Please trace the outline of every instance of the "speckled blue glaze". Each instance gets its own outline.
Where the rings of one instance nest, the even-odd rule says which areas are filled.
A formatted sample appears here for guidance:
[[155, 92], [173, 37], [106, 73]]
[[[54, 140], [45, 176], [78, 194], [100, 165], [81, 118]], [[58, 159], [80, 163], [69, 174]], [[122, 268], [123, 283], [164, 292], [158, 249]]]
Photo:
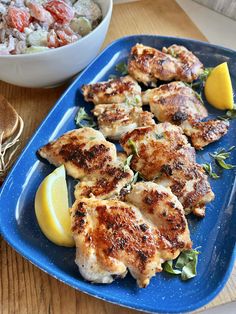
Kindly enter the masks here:
[[[177, 313], [194, 310], [211, 301], [223, 287], [227, 280], [232, 269], [236, 253], [235, 246], [236, 232], [235, 183], [235, 171], [225, 171], [222, 175], [220, 180], [209, 180], [216, 195], [215, 200], [207, 206], [206, 217], [201, 220], [191, 216], [188, 217], [194, 247], [201, 246], [198, 267], [198, 275], [194, 279], [184, 282], [177, 277], [163, 273], [157, 274], [146, 289], [139, 289], [129, 274], [124, 280], [118, 280], [110, 285], [104, 285], [90, 284], [82, 279], [74, 262], [75, 250], [57, 246], [47, 240], [41, 232], [35, 218], [34, 207], [34, 198], [37, 188], [44, 177], [52, 171], [54, 167], [39, 159], [36, 154], [38, 148], [67, 131], [74, 128], [74, 116], [79, 106], [84, 104], [80, 89], [82, 84], [107, 79], [110, 73], [114, 73], [114, 65], [127, 58], [130, 48], [138, 42], [158, 48], [176, 43], [185, 46], [194, 52], [206, 66], [214, 66], [224, 61], [228, 61], [234, 88], [236, 90], [236, 52], [223, 48], [193, 40], [158, 36], [138, 35], [123, 38], [116, 41], [106, 48], [73, 83], [63, 95], [40, 126], [14, 166], [1, 190], [0, 201], [0, 223], [1, 233], [8, 243], [23, 256], [44, 271], [58, 279], [79, 290], [110, 302], [148, 312]], [[211, 145], [198, 154], [199, 163], [210, 161], [209, 153], [220, 147], [228, 148], [235, 144], [236, 120], [231, 122], [229, 133], [218, 142]], [[222, 113], [207, 105], [211, 116], [215, 117]], [[234, 150], [230, 162], [236, 164], [236, 154]], [[73, 187], [73, 181], [69, 179], [69, 185]]]

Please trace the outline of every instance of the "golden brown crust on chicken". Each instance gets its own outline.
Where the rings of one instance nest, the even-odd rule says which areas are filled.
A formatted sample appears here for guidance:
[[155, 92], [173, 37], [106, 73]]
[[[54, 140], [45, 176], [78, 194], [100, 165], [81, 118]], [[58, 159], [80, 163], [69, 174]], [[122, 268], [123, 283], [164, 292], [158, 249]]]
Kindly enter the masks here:
[[[144, 186], [146, 190], [140, 193], [138, 188], [130, 194], [130, 203], [125, 203], [117, 200], [102, 200], [82, 198], [76, 201], [73, 206], [71, 211], [72, 223], [72, 230], [77, 249], [76, 254], [76, 262], [79, 267], [82, 276], [88, 280], [95, 282], [108, 283], [114, 281], [114, 275], [123, 277], [127, 274], [127, 267], [141, 288], [148, 285], [151, 278], [157, 272], [162, 270], [161, 265], [165, 260], [174, 258], [183, 250], [191, 248], [191, 242], [187, 225], [184, 215], [182, 207], [175, 196], [167, 189], [153, 184], [151, 188]], [[153, 208], [150, 214], [150, 203], [142, 208], [142, 200], [140, 200], [140, 209], [130, 204], [134, 201], [136, 193], [138, 197], [143, 196], [145, 200], [153, 198]], [[163, 209], [164, 204], [169, 207]], [[174, 226], [173, 219], [177, 219]], [[159, 199], [154, 197], [158, 195]]]
[[151, 111], [160, 122], [164, 122], [167, 121], [180, 126], [183, 130], [185, 134], [191, 138], [192, 144], [196, 149], [201, 149], [205, 146], [213, 142], [218, 140], [227, 133], [229, 125], [228, 122], [218, 120], [214, 120], [199, 122], [199, 120], [206, 118], [208, 114], [207, 111], [202, 103], [198, 98], [193, 90], [182, 82], [171, 82], [171, 83], [162, 85], [157, 88], [148, 90], [142, 94], [143, 104], [149, 103]]
[[132, 159], [131, 164], [132, 169], [139, 172], [146, 180], [154, 180], [158, 183], [171, 188], [172, 192], [178, 197], [182, 204], [186, 213], [192, 212], [200, 212], [199, 208], [202, 208], [213, 199], [214, 195], [208, 182], [207, 177], [202, 169], [195, 161], [195, 153], [194, 148], [190, 146], [181, 128], [167, 122], [161, 123], [153, 127], [148, 127], [138, 128], [131, 132], [125, 134], [122, 138], [120, 142], [122, 146], [128, 155], [132, 153], [132, 146], [135, 145], [137, 153]]
[[89, 102], [93, 102], [94, 105], [101, 104], [105, 104], [120, 103], [128, 101], [133, 101], [137, 106], [141, 104], [141, 89], [137, 82], [130, 76], [124, 76], [126, 77], [121, 77], [104, 82], [100, 82], [92, 84], [83, 85], [82, 90], [85, 100]]
[[179, 69], [177, 76], [180, 81], [191, 82], [195, 80], [199, 77], [199, 75], [203, 73], [203, 65], [197, 57], [190, 51], [185, 47], [174, 44], [167, 48], [164, 47], [162, 50], [163, 52], [175, 57], [179, 62], [180, 66]]
[[109, 164], [116, 160], [117, 157], [115, 145], [105, 140], [104, 136], [100, 132], [90, 128], [83, 128], [71, 131], [66, 133], [53, 142], [47, 144], [38, 151], [42, 158], [46, 158], [51, 163], [57, 166], [64, 164], [68, 174], [76, 179], [80, 179], [89, 174], [94, 174], [95, 172], [99, 172]]
[[183, 206], [186, 214], [192, 212], [196, 215], [200, 217], [205, 216], [205, 205], [214, 199], [214, 195], [212, 191], [209, 183], [207, 179], [207, 176], [201, 166], [196, 163], [189, 162], [189, 160], [185, 156], [181, 154], [175, 159], [163, 166], [162, 172], [160, 177], [155, 180], [157, 183], [170, 188], [172, 192], [176, 195]]
[[122, 138], [120, 142], [126, 153], [129, 155], [133, 153], [132, 149], [132, 145], [130, 145], [130, 139], [135, 144], [138, 155], [134, 155], [131, 161], [131, 167], [142, 174], [147, 180], [152, 180], [155, 178], [160, 176], [162, 168], [169, 160], [173, 160], [175, 158], [177, 151], [182, 150], [187, 154], [191, 160], [195, 159], [195, 152], [188, 142], [186, 136], [184, 136], [181, 128], [166, 122], [154, 126], [137, 128], [131, 132], [126, 133]]
[[182, 124], [181, 126], [183, 129], [185, 134], [191, 138], [192, 145], [197, 149], [201, 149], [209, 144], [218, 140], [228, 132], [229, 125], [229, 121], [215, 120], [208, 120], [210, 121], [196, 122], [192, 122], [192, 123], [187, 121]]
[[128, 64], [128, 71], [131, 76], [135, 78], [138, 82], [142, 82], [146, 85], [150, 85], [155, 86], [158, 79], [159, 80], [170, 81], [174, 79], [176, 75], [178, 64], [175, 58], [156, 49], [151, 47], [145, 46], [141, 44], [136, 44], [131, 50], [131, 52]]
[[208, 114], [206, 109], [193, 90], [182, 82], [171, 82], [171, 83], [162, 85], [159, 87], [154, 89], [148, 90], [142, 94], [143, 103], [149, 103], [151, 111], [160, 122], [170, 122], [174, 124], [179, 125], [186, 120], [190, 120], [197, 121], [207, 117]]
[[164, 249], [169, 246], [161, 237], [158, 231], [144, 220], [139, 210], [134, 206], [115, 200], [107, 200], [85, 199], [82, 198], [74, 203], [72, 210], [72, 230], [77, 249], [76, 254], [76, 262], [79, 267], [82, 276], [86, 279], [94, 282], [109, 283], [113, 281], [114, 275], [124, 277], [128, 268], [140, 287], [144, 287], [148, 285], [150, 279], [157, 271], [161, 271], [161, 264], [163, 261], [160, 256], [158, 249]]
[[65, 166], [67, 173], [76, 179], [82, 180], [77, 184], [75, 192], [76, 197], [86, 196], [87, 197], [95, 196], [103, 199], [113, 197], [119, 194], [120, 190], [132, 180], [133, 173], [127, 166], [124, 170], [124, 166], [117, 157], [115, 145], [105, 140], [105, 139], [101, 132], [88, 128], [83, 128], [71, 131], [63, 135], [55, 141], [48, 144], [39, 150], [40, 155], [56, 166], [63, 164]]
[[137, 127], [149, 125], [153, 125], [155, 124], [152, 113], [145, 111], [138, 107], [124, 103], [118, 104], [103, 104], [97, 105], [93, 111], [94, 115], [98, 117], [98, 121], [99, 129], [105, 137], [116, 140], [120, 139], [121, 135], [125, 134], [126, 132], [131, 131]]
[[141, 209], [143, 216], [153, 223], [157, 227], [161, 234], [170, 244], [171, 249], [161, 255], [167, 259], [173, 259], [177, 257], [182, 250], [190, 249], [192, 245], [187, 222], [183, 208], [176, 196], [171, 191], [171, 190], [155, 183], [151, 182], [140, 182], [132, 186], [131, 192], [126, 196], [126, 200], [130, 203]]
[[124, 166], [121, 162], [119, 165], [117, 161], [117, 163], [106, 166], [98, 175], [94, 174], [94, 175], [87, 176], [80, 182], [76, 185], [75, 190], [75, 198], [78, 199], [82, 197], [95, 197], [101, 199], [108, 199], [112, 197], [118, 196], [123, 187], [129, 184], [133, 177], [133, 173], [128, 167], [124, 168]]
[[184, 47], [182, 46], [173, 45], [168, 48], [163, 48], [163, 51], [160, 51], [154, 48], [142, 45], [143, 44], [136, 44], [131, 50], [128, 66], [129, 74], [133, 77], [138, 81], [143, 83], [146, 85], [151, 85], [155, 87], [157, 80], [168, 81], [175, 80], [179, 80], [187, 82], [191, 82], [196, 79], [203, 71], [203, 66], [199, 59]]

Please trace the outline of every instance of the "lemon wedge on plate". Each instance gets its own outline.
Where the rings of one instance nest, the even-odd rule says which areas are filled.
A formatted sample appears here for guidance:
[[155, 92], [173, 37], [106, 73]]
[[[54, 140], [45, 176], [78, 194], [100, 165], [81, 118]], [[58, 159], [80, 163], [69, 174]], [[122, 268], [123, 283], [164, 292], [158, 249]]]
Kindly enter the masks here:
[[228, 66], [226, 62], [223, 63], [215, 67], [211, 72], [206, 81], [204, 90], [207, 101], [213, 106], [218, 109], [222, 110], [233, 109], [234, 105], [233, 94], [233, 90], [229, 71]]
[[72, 237], [71, 230], [71, 221], [69, 211], [68, 198], [68, 194], [66, 182], [65, 177], [65, 170], [64, 166], [61, 166], [56, 169], [43, 180], [38, 189], [36, 193], [35, 200], [35, 211], [38, 222], [41, 229], [45, 236], [54, 243], [61, 246], [65, 246], [70, 247], [74, 246], [74, 241]]

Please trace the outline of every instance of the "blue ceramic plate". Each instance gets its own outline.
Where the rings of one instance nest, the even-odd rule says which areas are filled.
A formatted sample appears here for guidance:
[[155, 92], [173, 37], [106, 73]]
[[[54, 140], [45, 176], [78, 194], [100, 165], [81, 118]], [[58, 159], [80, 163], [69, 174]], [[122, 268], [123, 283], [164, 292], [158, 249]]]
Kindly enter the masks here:
[[[85, 105], [80, 90], [82, 84], [99, 81], [106, 80], [111, 73], [115, 73], [115, 64], [126, 59], [131, 47], [139, 42], [159, 49], [174, 43], [186, 46], [197, 55], [206, 67], [214, 66], [227, 60], [229, 66], [234, 87], [236, 91], [236, 52], [223, 48], [193, 40], [158, 36], [137, 35], [123, 38], [116, 41], [106, 48], [93, 62], [74, 82], [63, 95], [41, 125], [23, 152], [13, 168], [1, 190], [0, 201], [0, 224], [1, 232], [6, 241], [22, 255], [38, 267], [56, 278], [81, 291], [113, 303], [145, 311], [152, 312], [174, 313], [195, 310], [212, 300], [223, 287], [229, 276], [234, 263], [236, 252], [235, 247], [236, 233], [235, 182], [235, 170], [224, 171], [219, 180], [209, 180], [216, 195], [215, 200], [207, 206], [206, 217], [201, 220], [192, 217], [188, 217], [194, 247], [201, 247], [198, 268], [198, 274], [194, 279], [184, 282], [177, 277], [163, 273], [157, 274], [146, 289], [139, 289], [134, 279], [129, 275], [123, 280], [118, 280], [109, 285], [98, 285], [85, 282], [80, 275], [74, 262], [75, 250], [57, 246], [46, 239], [40, 230], [35, 217], [34, 208], [34, 197], [40, 182], [55, 168], [44, 162], [40, 161], [36, 155], [38, 148], [69, 130], [75, 128], [74, 119], [78, 106]], [[212, 144], [203, 151], [198, 153], [198, 159], [200, 163], [210, 161], [209, 152], [213, 152], [221, 147], [228, 148], [235, 144], [236, 122], [232, 120], [229, 133], [217, 143]], [[221, 112], [207, 106], [212, 117], [218, 116]], [[236, 165], [236, 151], [232, 151], [230, 162]]]

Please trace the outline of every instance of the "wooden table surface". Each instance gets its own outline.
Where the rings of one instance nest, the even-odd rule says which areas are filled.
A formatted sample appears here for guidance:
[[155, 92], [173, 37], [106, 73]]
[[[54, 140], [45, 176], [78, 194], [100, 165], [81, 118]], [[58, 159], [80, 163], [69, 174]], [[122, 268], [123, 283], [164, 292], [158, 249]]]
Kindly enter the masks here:
[[[0, 313], [8, 314], [29, 313], [67, 313], [94, 314], [109, 313], [124, 314], [139, 313], [136, 311], [113, 305], [86, 295], [73, 289], [51, 277], [34, 266], [19, 255], [1, 238], [0, 261]], [[144, 0], [142, 1], [115, 5], [112, 19], [109, 31], [105, 41], [104, 46], [113, 40], [125, 35], [143, 33], [168, 35], [193, 38], [202, 40], [206, 39], [179, 6], [172, 0]], [[29, 89], [17, 87], [1, 82], [0, 85], [0, 93], [4, 95], [14, 106], [25, 122], [25, 128], [22, 137], [21, 149], [26, 144], [37, 127], [44, 118], [50, 109], [65, 89], [66, 85], [51, 89]], [[216, 299], [207, 306], [207, 308], [231, 301], [236, 299], [236, 268], [235, 268], [225, 288]]]

